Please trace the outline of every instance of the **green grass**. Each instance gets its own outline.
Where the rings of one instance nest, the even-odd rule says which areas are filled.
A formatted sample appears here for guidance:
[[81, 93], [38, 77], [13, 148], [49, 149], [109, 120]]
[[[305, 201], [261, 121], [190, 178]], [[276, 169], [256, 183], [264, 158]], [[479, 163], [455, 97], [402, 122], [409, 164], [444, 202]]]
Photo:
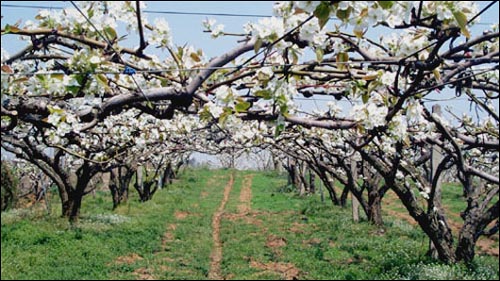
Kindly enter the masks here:
[[[286, 277], [283, 272], [249, 267], [253, 260], [262, 264], [285, 263], [294, 266], [300, 272], [297, 278], [302, 279], [438, 279], [446, 278], [453, 279], [498, 279], [498, 258], [490, 257], [477, 257], [476, 267], [470, 269], [457, 265], [449, 266], [436, 263], [430, 260], [425, 255], [429, 239], [417, 228], [400, 219], [386, 218], [386, 229], [383, 234], [375, 227], [366, 223], [352, 223], [350, 209], [333, 208], [329, 202], [322, 203], [317, 195], [301, 198], [291, 193], [281, 192], [286, 183], [284, 179], [268, 174], [258, 174], [253, 179], [253, 191], [252, 210], [260, 213], [252, 219], [224, 220], [221, 233], [224, 244], [223, 274], [230, 279], [273, 279]], [[280, 238], [286, 244], [272, 247], [268, 242]]]
[[[221, 238], [223, 245], [222, 275], [229, 279], [279, 279], [285, 277], [283, 272], [261, 266], [275, 264], [294, 266], [298, 279], [498, 279], [499, 270], [498, 258], [478, 256], [472, 269], [459, 265], [443, 265], [432, 262], [424, 256], [428, 241], [420, 230], [403, 221], [386, 218], [386, 229], [384, 233], [364, 222], [355, 224], [351, 221], [349, 209], [334, 208], [327, 199], [323, 204], [316, 195], [301, 198], [290, 192], [283, 192], [287, 179], [269, 173], [201, 170], [185, 171], [179, 180], [167, 188], [159, 191], [150, 202], [140, 203], [132, 189], [130, 201], [114, 211], [110, 210], [112, 205], [109, 193], [101, 192], [85, 198], [79, 223], [73, 226], [59, 216], [60, 211], [57, 201], [53, 198], [51, 214], [35, 210], [14, 210], [2, 213], [1, 230], [1, 279], [134, 279], [150, 277], [158, 279], [207, 279], [210, 268], [210, 254], [212, 250], [212, 216], [221, 203], [224, 188], [231, 174], [235, 174], [235, 182], [225, 209], [226, 214], [221, 224]], [[245, 176], [252, 174], [252, 212], [245, 217], [231, 216], [238, 213], [239, 195]]]

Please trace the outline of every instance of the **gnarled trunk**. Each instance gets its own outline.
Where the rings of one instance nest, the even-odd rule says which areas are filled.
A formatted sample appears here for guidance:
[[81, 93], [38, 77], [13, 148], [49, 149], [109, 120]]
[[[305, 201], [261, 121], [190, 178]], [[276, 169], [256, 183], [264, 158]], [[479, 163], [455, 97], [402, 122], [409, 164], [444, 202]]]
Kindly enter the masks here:
[[111, 192], [113, 201], [113, 209], [117, 208], [122, 202], [128, 200], [128, 191], [131, 180], [134, 173], [134, 169], [124, 166], [126, 167], [122, 167], [116, 168], [110, 171], [110, 179], [109, 188]]
[[[393, 186], [393, 189], [396, 193], [410, 214], [417, 222], [433, 243], [438, 255], [438, 259], [446, 263], [452, 263], [456, 261], [456, 257], [453, 248], [453, 238], [451, 230], [447, 224], [442, 223], [443, 219], [440, 217], [438, 212], [431, 211], [430, 213], [427, 213], [418, 206], [418, 202], [411, 191], [410, 187], [403, 187]], [[387, 184], [392, 185], [392, 182]]]
[[477, 239], [475, 233], [475, 228], [470, 225], [465, 225], [461, 230], [459, 235], [459, 239], [456, 251], [456, 259], [459, 261], [463, 261], [469, 264], [473, 259], [475, 255], [475, 246]]
[[378, 190], [369, 190], [368, 195], [368, 208], [367, 216], [369, 221], [374, 224], [378, 226], [382, 226], [383, 224], [383, 219], [381, 210], [381, 202], [382, 198], [377, 191]]

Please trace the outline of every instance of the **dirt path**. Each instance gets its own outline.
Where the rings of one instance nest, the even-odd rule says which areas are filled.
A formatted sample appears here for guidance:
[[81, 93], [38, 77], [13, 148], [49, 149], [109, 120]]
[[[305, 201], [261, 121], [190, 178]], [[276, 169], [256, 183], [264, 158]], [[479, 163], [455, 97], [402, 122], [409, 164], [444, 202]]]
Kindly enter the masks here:
[[220, 225], [226, 203], [228, 202], [230, 193], [233, 187], [234, 181], [233, 175], [231, 175], [229, 180], [224, 189], [223, 199], [217, 210], [214, 214], [212, 221], [212, 235], [214, 244], [211, 255], [210, 270], [208, 274], [209, 279], [214, 280], [222, 280], [221, 271], [220, 267], [222, 259], [222, 244], [220, 238]]
[[252, 192], [251, 187], [253, 175], [248, 175], [244, 177], [244, 179], [240, 193], [240, 198], [239, 196], [240, 203], [238, 206], [238, 212], [241, 214], [248, 214], [251, 210], [251, 206]]

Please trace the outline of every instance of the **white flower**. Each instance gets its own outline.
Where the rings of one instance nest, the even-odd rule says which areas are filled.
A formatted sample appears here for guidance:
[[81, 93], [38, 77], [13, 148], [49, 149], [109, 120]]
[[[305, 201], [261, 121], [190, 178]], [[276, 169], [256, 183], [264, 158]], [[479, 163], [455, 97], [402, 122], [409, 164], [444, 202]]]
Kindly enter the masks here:
[[157, 128], [153, 128], [151, 131], [151, 135], [150, 133], [151, 139], [155, 141], [159, 139], [159, 132]]
[[338, 7], [339, 10], [347, 10], [350, 6], [350, 5], [349, 1], [340, 1]]
[[70, 125], [64, 122], [60, 122], [57, 128], [57, 134], [60, 136], [64, 136], [68, 133], [72, 131], [72, 129]]
[[80, 86], [78, 82], [73, 75], [65, 75], [63, 78], [63, 85], [67, 87], [70, 86]]
[[391, 122], [390, 128], [393, 135], [399, 140], [404, 140], [407, 135], [407, 122], [405, 117], [399, 114], [395, 116], [394, 116]]
[[91, 57], [89, 61], [90, 63], [95, 64], [99, 64], [101, 62], [101, 58], [95, 55]]
[[229, 102], [229, 98], [232, 97], [232, 91], [229, 87], [224, 85], [216, 89], [215, 93], [216, 97], [217, 100], [222, 102], [225, 103]]
[[414, 100], [412, 100], [408, 102], [408, 103], [406, 111], [406, 117], [408, 121], [411, 124], [420, 124], [424, 123], [425, 120], [424, 115], [424, 109], [420, 103]]
[[212, 38], [216, 38], [223, 35], [224, 33], [223, 28], [224, 30], [224, 26], [223, 24], [219, 24], [213, 28], [211, 34]]
[[385, 118], [387, 114], [388, 110], [385, 106], [380, 107], [370, 102], [366, 108], [368, 114], [368, 118], [365, 123], [369, 129], [376, 127], [381, 126], [385, 124]]
[[397, 171], [396, 176], [396, 177], [398, 180], [402, 180], [404, 179], [404, 175], [401, 171]]
[[396, 75], [396, 73], [391, 72], [387, 71], [383, 73], [380, 79], [381, 82], [386, 86], [393, 86], [395, 81]]
[[215, 19], [207, 19], [209, 18], [205, 19], [202, 23], [203, 27], [205, 27], [205, 29], [209, 31], [212, 30], [214, 25], [215, 25], [216, 21]]
[[1, 61], [2, 63], [10, 58], [10, 56], [7, 51], [3, 48], [1, 48]]
[[289, 13], [290, 12], [291, 4], [293, 4], [288, 1], [276, 1], [273, 6], [273, 11], [274, 15], [278, 16], [282, 16], [281, 17]]
[[374, 128], [385, 124], [385, 118], [388, 112], [388, 108], [384, 106], [380, 106], [380, 107], [370, 101], [368, 104], [360, 105], [355, 105], [351, 110], [351, 116], [357, 121], [361, 122], [365, 127], [365, 128], [369, 130]]
[[155, 26], [159, 33], [164, 34], [170, 33], [170, 28], [168, 22], [163, 18], [158, 18], [154, 20]]
[[262, 81], [266, 81], [270, 79], [274, 74], [274, 73], [271, 67], [263, 67], [258, 70], [257, 71], [257, 76], [258, 80]]
[[[293, 2], [295, 9], [304, 11], [310, 13], [314, 12], [316, 8], [321, 2], [322, 1], [293, 1]], [[348, 1], [341, 1], [339, 4], [339, 6], [346, 2]]]
[[143, 138], [143, 134], [141, 134], [141, 136], [137, 138], [136, 139], [136, 145], [140, 148], [141, 148], [145, 147], [146, 143], [145, 139]]
[[62, 116], [60, 114], [54, 113], [48, 116], [47, 122], [55, 126], [57, 126], [60, 122]]
[[50, 11], [48, 10], [40, 10], [38, 14], [39, 16], [43, 18], [46, 17], [50, 16]]
[[210, 102], [205, 105], [205, 106], [214, 118], [218, 118], [223, 113], [223, 109], [215, 104], [211, 102]]
[[420, 195], [424, 198], [428, 200], [430, 197], [429, 195], [431, 190], [429, 189], [431, 188], [427, 187], [422, 191], [420, 191]]
[[328, 109], [329, 109], [329, 113], [331, 116], [335, 116], [341, 113], [342, 112], [342, 108], [335, 102], [331, 101], [327, 103]]
[[149, 41], [154, 44], [158, 44], [159, 46], [164, 48], [165, 47], [169, 46], [172, 42], [171, 32], [170, 28], [168, 24], [164, 18], [158, 18], [154, 20], [155, 26], [155, 27], [151, 34], [150, 33]]
[[394, 27], [402, 24], [403, 23], [403, 19], [402, 19], [401, 15], [397, 15], [393, 14], [389, 16], [386, 21], [389, 26], [389, 27], [394, 28]]
[[473, 157], [478, 157], [482, 155], [482, 153], [479, 149], [475, 148], [474, 148], [470, 151], [470, 155]]
[[252, 36], [263, 39], [268, 42], [271, 42], [278, 39], [280, 37], [285, 34], [285, 29], [283, 24], [283, 20], [275, 17], [265, 18], [258, 21], [258, 24], [254, 25]]

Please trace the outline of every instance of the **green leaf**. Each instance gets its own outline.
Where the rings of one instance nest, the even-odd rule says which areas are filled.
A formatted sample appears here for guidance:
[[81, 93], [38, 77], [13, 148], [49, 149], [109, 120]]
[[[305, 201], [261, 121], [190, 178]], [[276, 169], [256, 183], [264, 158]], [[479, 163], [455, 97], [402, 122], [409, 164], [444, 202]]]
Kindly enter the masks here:
[[330, 1], [322, 1], [320, 5], [317, 6], [314, 12], [314, 16], [318, 18], [318, 22], [321, 29], [325, 26], [329, 19], [330, 18], [331, 6], [329, 2]]
[[438, 83], [442, 83], [441, 76], [439, 69], [434, 69], [433, 71], [434, 77], [435, 75], [436, 80]]
[[208, 121], [212, 119], [212, 116], [207, 107], [204, 107], [200, 113], [199, 114], [200, 120], [204, 121]]
[[51, 74], [50, 76], [51, 78], [56, 79], [62, 81], [64, 77], [64, 74], [59, 74], [59, 73], [57, 74]]
[[315, 52], [316, 54], [317, 63], [318, 62], [322, 62], [324, 54], [324, 53], [323, 49], [319, 48], [317, 48]]
[[368, 101], [370, 96], [369, 93], [364, 93], [362, 96], [362, 100], [365, 105]]
[[384, 9], [388, 9], [392, 8], [392, 7], [394, 3], [394, 1], [377, 1], [378, 5]]
[[66, 91], [67, 92], [68, 92], [72, 94], [76, 94], [80, 91], [80, 87], [78, 86], [67, 86], [65, 87]]
[[256, 41], [254, 45], [254, 52], [257, 53], [258, 53], [259, 50], [262, 46], [263, 42], [262, 38], [259, 37]]
[[275, 137], [277, 137], [283, 132], [285, 128], [285, 124], [278, 124], [275, 129]]
[[468, 21], [466, 16], [463, 12], [459, 11], [454, 11], [453, 14], [460, 28], [462, 34], [468, 38], [470, 38], [470, 33], [467, 27], [467, 21]]
[[29, 78], [27, 77], [21, 77], [23, 78], [14, 79], [16, 80], [12, 81], [12, 83], [23, 83], [29, 80]]
[[94, 11], [92, 5], [91, 8], [90, 6], [88, 10], [87, 8], [87, 16], [89, 19], [93, 17], [94, 15]]
[[228, 107], [225, 107], [223, 110], [223, 111], [219, 117], [219, 124], [222, 124], [226, 122], [228, 118], [232, 113], [232, 109]]
[[97, 74], [96, 77], [97, 82], [104, 88], [106, 92], [110, 92], [111, 90], [108, 84], [108, 80], [106, 76], [103, 74]]
[[2, 34], [17, 33], [21, 30], [16, 26], [11, 25], [7, 24], [4, 28], [4, 32], [3, 30]]
[[245, 112], [251, 107], [251, 103], [244, 101], [240, 101], [235, 105], [235, 109], [238, 113]]
[[371, 81], [377, 79], [379, 75], [377, 74], [372, 74], [368, 75], [365, 75], [362, 79], [366, 81]]
[[118, 36], [117, 37], [117, 32], [113, 28], [108, 26], [104, 28], [104, 32], [106, 33], [108, 39], [112, 41], [114, 41]]
[[202, 61], [201, 60], [199, 56], [197, 55], [199, 54], [197, 54], [193, 52], [193, 53], [190, 54], [191, 59], [193, 59], [193, 61], [198, 62]]
[[255, 96], [260, 97], [261, 97], [266, 100], [270, 100], [272, 97], [272, 92], [269, 90], [259, 90], [254, 93]]
[[350, 6], [348, 9], [344, 10], [337, 10], [336, 15], [337, 18], [343, 21], [344, 21], [348, 20], [352, 11], [352, 9]]
[[97, 74], [96, 77], [99, 83], [106, 84], [107, 86], [108, 81], [107, 77], [103, 74]]
[[[367, 86], [368, 86], [367, 89], [367, 93], [371, 93], [372, 92], [378, 87], [382, 84], [381, 83], [377, 81], [371, 81], [373, 82], [369, 82]], [[360, 86], [359, 85], [360, 89], [365, 89], [365, 86]]]
[[361, 38], [363, 37], [365, 32], [363, 30], [355, 28], [353, 31], [353, 32], [356, 36], [357, 38]]
[[289, 49], [291, 50], [290, 53], [292, 57], [292, 62], [293, 64], [297, 64], [299, 60], [299, 57], [297, 53], [294, 49]]
[[178, 52], [177, 54], [179, 58], [182, 58], [184, 54], [184, 48], [179, 46], [178, 48]]
[[64, 115], [64, 110], [59, 108], [55, 108], [49, 105], [48, 107], [47, 105], [47, 109], [48, 109], [50, 114], [54, 114], [54, 113], [62, 115]]
[[346, 68], [346, 64], [345, 63], [349, 60], [349, 56], [348, 53], [344, 52], [339, 52], [341, 53], [338, 53], [336, 58], [339, 63], [338, 66], [339, 69], [342, 70]]

